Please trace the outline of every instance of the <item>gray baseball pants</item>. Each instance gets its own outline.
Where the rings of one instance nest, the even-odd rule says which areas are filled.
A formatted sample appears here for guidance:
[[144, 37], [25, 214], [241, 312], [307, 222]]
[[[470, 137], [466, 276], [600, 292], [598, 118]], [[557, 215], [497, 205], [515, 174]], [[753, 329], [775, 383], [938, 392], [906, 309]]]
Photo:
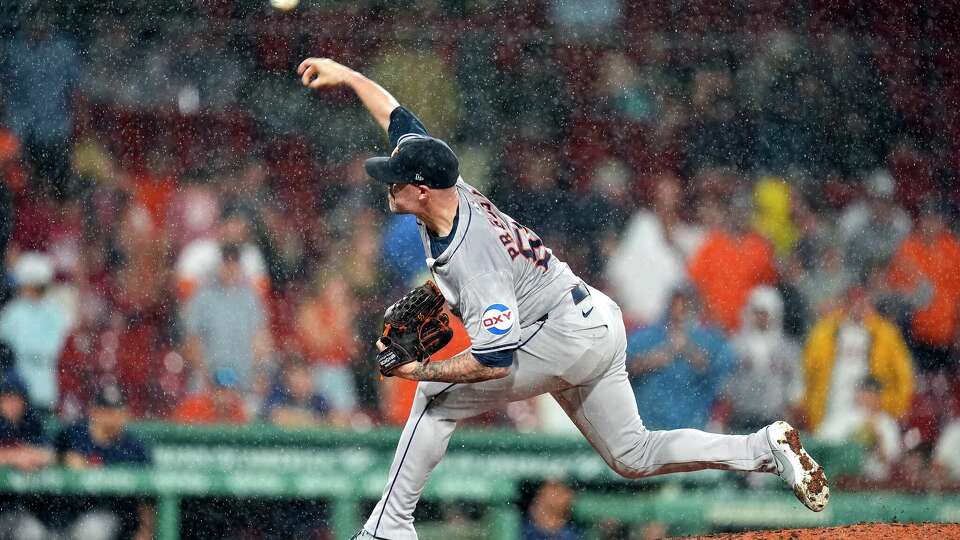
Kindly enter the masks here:
[[749, 435], [718, 435], [692, 429], [649, 431], [643, 425], [626, 372], [626, 335], [620, 308], [604, 294], [592, 288], [589, 299], [577, 305], [568, 297], [550, 313], [547, 320], [524, 329], [524, 343], [515, 354], [511, 373], [505, 378], [470, 384], [420, 382], [409, 417], [399, 442], [383, 494], [363, 528], [372, 537], [393, 540], [417, 540], [412, 516], [429, 475], [444, 455], [450, 438], [459, 420], [470, 418], [508, 402], [523, 400], [550, 392], [602, 458], [617, 474], [633, 479], [662, 474], [709, 469], [775, 472], [774, 460], [763, 430]]

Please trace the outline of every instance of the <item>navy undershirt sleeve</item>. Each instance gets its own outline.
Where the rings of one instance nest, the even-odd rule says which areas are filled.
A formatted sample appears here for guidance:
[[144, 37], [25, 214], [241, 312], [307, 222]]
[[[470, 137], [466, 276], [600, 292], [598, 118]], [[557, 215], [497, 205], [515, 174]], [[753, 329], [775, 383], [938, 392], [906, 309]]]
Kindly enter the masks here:
[[396, 147], [401, 137], [408, 134], [428, 135], [427, 130], [423, 124], [413, 113], [401, 106], [399, 106], [390, 113], [390, 123], [388, 129], [388, 135], [391, 148]]
[[446, 249], [450, 244], [455, 234], [459, 220], [459, 208], [453, 222], [450, 233], [444, 237], [439, 237], [434, 235], [428, 229], [428, 236], [430, 243], [431, 256], [435, 259], [439, 257]]
[[487, 353], [473, 353], [475, 358], [483, 365], [489, 367], [508, 367], [512, 365], [514, 349], [505, 350]]

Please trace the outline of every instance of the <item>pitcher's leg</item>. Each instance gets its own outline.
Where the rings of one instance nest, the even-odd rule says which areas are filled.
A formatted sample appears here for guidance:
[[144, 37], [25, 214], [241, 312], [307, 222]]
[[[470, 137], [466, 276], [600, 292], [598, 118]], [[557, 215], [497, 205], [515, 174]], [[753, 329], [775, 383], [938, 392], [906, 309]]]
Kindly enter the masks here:
[[431, 413], [431, 409], [443, 395], [456, 386], [448, 383], [421, 383], [418, 387], [414, 403], [398, 444], [383, 494], [365, 524], [364, 529], [376, 538], [387, 538], [393, 540], [417, 539], [413, 524], [413, 514], [428, 477], [445, 453], [448, 442], [456, 426], [456, 422]]
[[647, 431], [638, 413], [634, 396], [622, 360], [615, 363], [608, 372], [593, 382], [554, 393], [554, 397], [610, 467], [623, 477], [634, 478], [677, 472], [710, 469], [775, 472], [776, 468], [769, 445], [762, 430], [749, 435], [719, 435], [692, 429], [683, 429], [664, 431]]
[[472, 384], [420, 383], [411, 412], [399, 441], [383, 495], [364, 526], [365, 530], [376, 537], [394, 540], [417, 539], [413, 524], [413, 513], [430, 473], [442, 458], [458, 421], [475, 416], [507, 402], [532, 397], [555, 389], [558, 384], [530, 366], [522, 367], [515, 361], [512, 373], [506, 377]]

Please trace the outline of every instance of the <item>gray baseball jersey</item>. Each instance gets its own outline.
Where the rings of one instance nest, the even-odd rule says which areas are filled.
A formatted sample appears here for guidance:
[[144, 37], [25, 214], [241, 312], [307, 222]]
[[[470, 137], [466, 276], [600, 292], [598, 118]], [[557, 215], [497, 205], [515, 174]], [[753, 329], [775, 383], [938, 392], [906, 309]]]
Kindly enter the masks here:
[[[429, 267], [449, 303], [461, 314], [472, 341], [472, 350], [478, 359], [488, 355], [505, 357], [511, 372], [506, 377], [477, 383], [421, 382], [394, 458], [384, 492], [357, 538], [416, 540], [413, 513], [429, 475], [442, 458], [457, 422], [510, 402], [550, 392], [611, 469], [628, 478], [710, 468], [775, 472], [773, 455], [764, 430], [748, 435], [717, 435], [691, 429], [648, 431], [641, 421], [626, 371], [626, 334], [619, 306], [603, 293], [582, 283], [532, 232], [498, 210], [486, 197], [461, 179], [455, 187], [459, 197], [459, 211], [451, 235], [440, 240], [420, 225]], [[394, 144], [408, 129], [425, 133], [418, 119], [400, 107], [391, 114], [390, 137]]]
[[461, 179], [456, 186], [459, 197], [457, 226], [444, 251], [436, 258], [430, 257], [432, 241], [426, 227], [419, 225], [429, 268], [452, 309], [461, 316], [472, 342], [472, 352], [481, 354], [517, 349], [522, 341], [524, 332], [556, 306], [580, 282], [573, 272], [546, 247], [535, 233], [501, 212], [484, 195]]

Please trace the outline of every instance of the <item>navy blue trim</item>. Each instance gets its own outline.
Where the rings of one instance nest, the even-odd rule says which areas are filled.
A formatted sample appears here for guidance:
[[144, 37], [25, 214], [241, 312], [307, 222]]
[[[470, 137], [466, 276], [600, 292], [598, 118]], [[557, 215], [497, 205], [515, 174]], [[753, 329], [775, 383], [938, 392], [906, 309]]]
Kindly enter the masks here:
[[484, 353], [497, 352], [503, 350], [512, 349], [517, 349], [520, 345], [519, 341], [515, 343], [507, 345], [497, 345], [486, 347], [471, 347], [471, 352], [476, 353]]
[[[446, 264], [452, 256], [460, 247], [463, 243], [465, 239], [471, 223], [472, 223], [472, 216], [473, 212], [468, 202], [467, 206], [468, 210], [468, 220], [463, 233], [461, 237], [460, 241], [454, 249], [445, 257], [443, 261], [439, 261], [435, 262], [434, 266], [442, 266]], [[460, 189], [458, 187], [458, 192]], [[458, 204], [459, 206], [459, 199]]]
[[446, 249], [448, 248], [452, 241], [459, 223], [459, 206], [457, 212], [453, 221], [451, 231], [444, 237], [437, 236], [427, 229], [427, 234], [430, 245], [431, 256], [435, 259], [441, 256]]
[[485, 353], [474, 353], [474, 357], [477, 361], [485, 366], [499, 368], [512, 366], [513, 360], [513, 354], [516, 349], [506, 349], [508, 350], [503, 350]]
[[458, 383], [451, 383], [451, 384], [432, 396], [430, 398], [417, 420], [408, 440], [407, 445], [401, 458], [396, 473], [388, 491], [383, 501], [382, 509], [373, 534], [375, 537], [387, 505], [387, 503], [397, 480], [404, 461], [411, 445], [415, 434], [420, 422], [434, 401], [441, 395]]

